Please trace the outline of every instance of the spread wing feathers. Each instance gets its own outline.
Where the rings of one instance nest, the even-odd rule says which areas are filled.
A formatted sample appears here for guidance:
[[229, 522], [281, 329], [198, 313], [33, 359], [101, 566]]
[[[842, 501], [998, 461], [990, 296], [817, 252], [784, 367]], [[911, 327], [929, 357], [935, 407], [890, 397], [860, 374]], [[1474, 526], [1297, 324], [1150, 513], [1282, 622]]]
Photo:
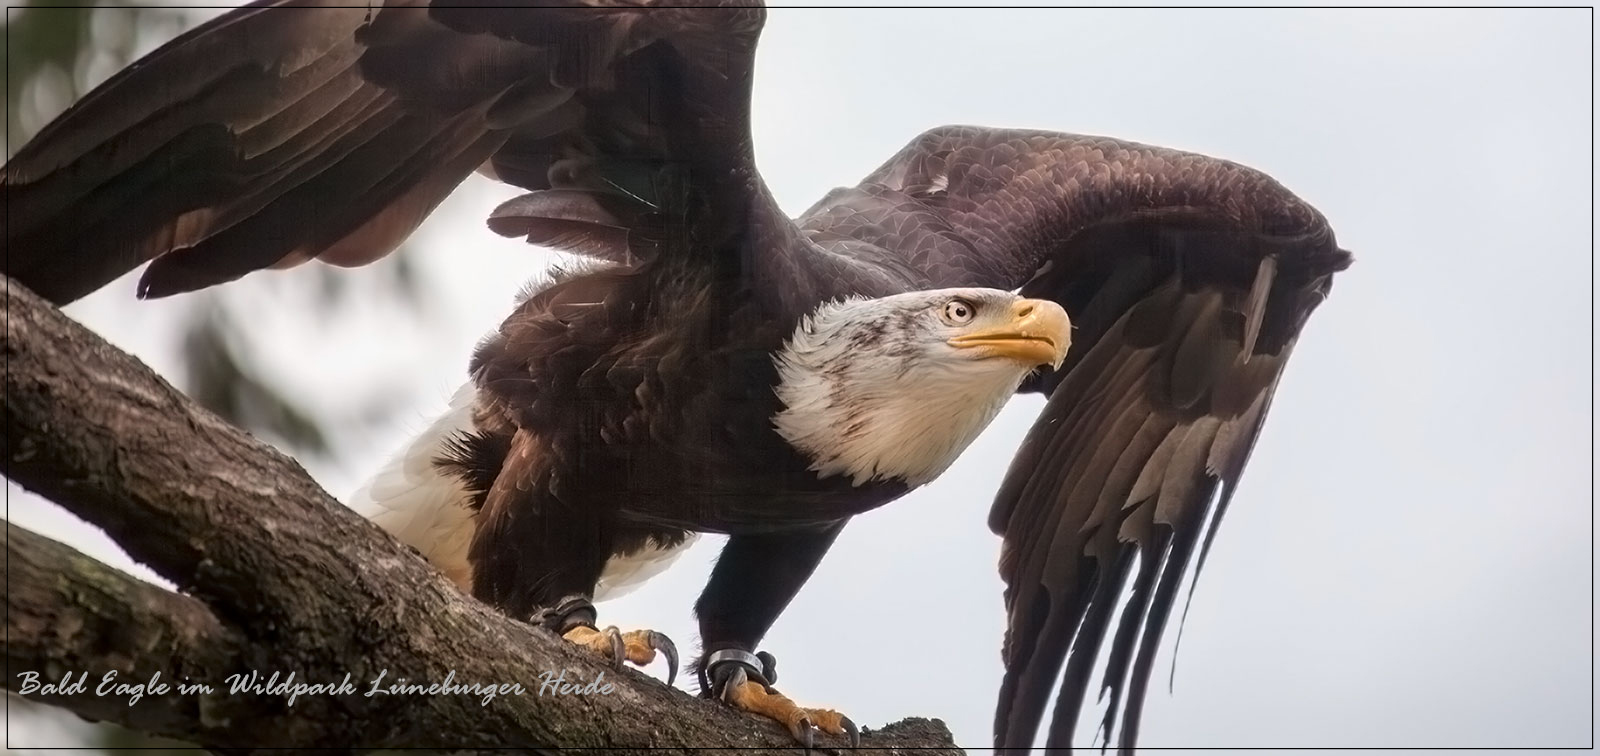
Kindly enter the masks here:
[[[1008, 631], [1004, 657], [1008, 666], [996, 715], [997, 743], [1029, 745], [1057, 679], [1063, 684], [1046, 744], [1069, 747], [1094, 664], [1110, 631], [1114, 612], [1131, 575], [1133, 591], [1111, 637], [1106, 676], [1100, 687], [1111, 698], [1103, 724], [1108, 740], [1121, 711], [1121, 746], [1132, 747], [1137, 736], [1140, 708], [1158, 643], [1202, 528], [1213, 531], [1235, 487], [1289, 347], [1243, 362], [1240, 341], [1225, 325], [1222, 291], [1208, 288], [1186, 291], [1181, 280], [1171, 277], [1117, 320], [1055, 389], [1013, 467], [991, 514], [991, 525], [1006, 537], [1000, 568], [1007, 581]], [[1203, 396], [1190, 406], [1179, 406], [1185, 392]]]
[[1326, 296], [1332, 274], [1350, 264], [1320, 213], [1262, 173], [1224, 160], [1105, 138], [948, 126], [922, 135], [856, 187], [834, 191], [799, 221], [804, 234], [823, 247], [850, 241], [923, 274], [930, 286], [992, 285], [1059, 300], [1075, 321], [1074, 345], [1066, 365], [1023, 388], [1049, 393], [1049, 400], [1015, 459], [991, 511], [990, 526], [1004, 538], [1000, 570], [1007, 583], [1006, 671], [996, 712], [995, 739], [999, 747], [1031, 747], [1053, 689], [1061, 690], [1048, 732], [1048, 746], [1067, 747], [1102, 651], [1108, 668], [1100, 687], [1110, 702], [1102, 725], [1108, 742], [1120, 718], [1120, 746], [1132, 748], [1154, 656], [1188, 566], [1198, 547], [1200, 564], [1236, 487], [1295, 338], [1311, 310]]
[[[453, 188], [477, 169], [533, 190], [586, 190], [594, 206], [660, 207], [690, 184], [718, 187], [750, 161], [746, 108], [752, 52], [763, 18], [761, 8], [681, 9], [662, 14], [634, 8], [533, 7], [452, 7], [409, 0], [369, 8], [323, 0], [262, 0], [193, 29], [106, 81], [34, 137], [3, 168], [9, 215], [4, 272], [58, 303], [70, 302], [150, 259], [139, 294], [160, 296], [221, 283], [262, 268], [291, 266], [313, 258], [347, 267], [371, 262], [397, 247]], [[541, 238], [605, 252], [616, 245], [595, 222], [618, 211], [569, 212], [553, 212]], [[702, 128], [698, 116], [709, 109], [721, 114]], [[662, 93], [684, 91], [681, 104]]]

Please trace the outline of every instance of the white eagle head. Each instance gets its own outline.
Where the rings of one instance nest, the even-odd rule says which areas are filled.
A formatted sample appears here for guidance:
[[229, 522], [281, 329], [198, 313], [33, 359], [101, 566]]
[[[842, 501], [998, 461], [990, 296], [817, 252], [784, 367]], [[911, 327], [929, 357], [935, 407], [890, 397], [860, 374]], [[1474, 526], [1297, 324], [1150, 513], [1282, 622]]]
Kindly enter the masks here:
[[1029, 373], [1042, 366], [1060, 367], [1070, 344], [1070, 322], [1064, 310], [1053, 301], [1025, 298], [999, 289], [963, 288], [912, 292], [874, 299], [854, 298], [824, 304], [803, 320], [775, 357], [779, 374], [777, 393], [784, 406], [774, 419], [778, 433], [812, 462], [811, 469], [821, 477], [848, 475], [855, 486], [874, 480], [900, 480], [910, 486], [924, 485], [942, 473], [991, 421]]

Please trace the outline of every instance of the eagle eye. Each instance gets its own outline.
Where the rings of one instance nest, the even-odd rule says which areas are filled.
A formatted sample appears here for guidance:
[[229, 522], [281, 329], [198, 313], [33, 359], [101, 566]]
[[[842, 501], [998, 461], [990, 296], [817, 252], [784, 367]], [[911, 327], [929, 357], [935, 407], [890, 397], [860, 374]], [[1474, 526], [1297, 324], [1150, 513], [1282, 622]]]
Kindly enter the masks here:
[[942, 317], [948, 324], [960, 326], [970, 323], [975, 316], [976, 306], [968, 301], [961, 299], [952, 299], [943, 306]]

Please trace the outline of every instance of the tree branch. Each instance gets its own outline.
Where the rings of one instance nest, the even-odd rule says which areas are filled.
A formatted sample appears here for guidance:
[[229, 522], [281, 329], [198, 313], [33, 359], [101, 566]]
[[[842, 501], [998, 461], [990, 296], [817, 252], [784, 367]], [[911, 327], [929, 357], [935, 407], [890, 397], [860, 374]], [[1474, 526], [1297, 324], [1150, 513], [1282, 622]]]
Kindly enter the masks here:
[[100, 687], [109, 671], [115, 674], [112, 683], [138, 684], [158, 680], [172, 686], [188, 680], [219, 680], [236, 668], [243, 640], [239, 634], [223, 626], [202, 603], [131, 577], [59, 543], [6, 523], [5, 599], [6, 665], [12, 687], [33, 700], [67, 707], [86, 717], [115, 721], [151, 734], [194, 737], [196, 723], [210, 730], [203, 735], [226, 736], [207, 724], [229, 719], [222, 711], [237, 702], [224, 698], [178, 695], [146, 695], [131, 703], [128, 695], [69, 694], [60, 690], [63, 680], [81, 681], [90, 692]]
[[[91, 681], [111, 668], [132, 676], [185, 674], [218, 688], [217, 695], [120, 709], [92, 695], [27, 696], [66, 706], [81, 714], [214, 747], [340, 746], [352, 750], [395, 747], [486, 748], [498, 746], [689, 750], [708, 747], [794, 750], [792, 740], [777, 725], [667, 687], [635, 671], [609, 671], [580, 649], [465, 597], [420, 557], [328, 496], [295, 462], [199, 408], [141, 364], [106, 343], [21, 286], [6, 279], [4, 306], [8, 315], [0, 352], [4, 357], [4, 475], [102, 527], [132, 556], [175, 582], [187, 597], [148, 586], [45, 539], [8, 528], [7, 607], [21, 613], [9, 619], [7, 688], [19, 692], [21, 672], [89, 671]], [[229, 694], [223, 676], [253, 671], [312, 683], [337, 683], [348, 673], [358, 693], [301, 696], [289, 707], [286, 696]], [[412, 682], [521, 683], [527, 694], [496, 696], [484, 704], [475, 694], [363, 695], [379, 674]], [[941, 723], [910, 721], [863, 738], [868, 747], [955, 749]], [[537, 695], [541, 671], [587, 682], [603, 672], [616, 687], [611, 695]]]

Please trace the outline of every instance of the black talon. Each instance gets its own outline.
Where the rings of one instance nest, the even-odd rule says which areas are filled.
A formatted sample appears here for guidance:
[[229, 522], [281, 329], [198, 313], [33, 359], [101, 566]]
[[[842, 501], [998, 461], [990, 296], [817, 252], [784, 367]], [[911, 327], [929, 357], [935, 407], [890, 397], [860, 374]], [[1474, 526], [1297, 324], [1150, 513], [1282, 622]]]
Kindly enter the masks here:
[[725, 678], [721, 689], [718, 693], [724, 704], [735, 705], [730, 696], [732, 691], [741, 687], [749, 680], [742, 666], [733, 665], [732, 669]]
[[851, 748], [859, 748], [861, 744], [861, 738], [859, 728], [849, 717], [841, 715], [840, 717], [842, 726], [844, 727], [849, 737]]
[[603, 632], [610, 641], [612, 653], [612, 663], [615, 668], [619, 669], [623, 668], [626, 658], [626, 650], [622, 635], [618, 629], [614, 626], [610, 626]]
[[648, 636], [648, 641], [652, 648], [660, 652], [666, 659], [669, 666], [667, 685], [672, 688], [679, 666], [679, 656], [675, 645], [669, 637], [662, 633], [652, 630]]
[[802, 735], [801, 740], [807, 755], [815, 748], [815, 729], [809, 718], [803, 718], [799, 721]]

